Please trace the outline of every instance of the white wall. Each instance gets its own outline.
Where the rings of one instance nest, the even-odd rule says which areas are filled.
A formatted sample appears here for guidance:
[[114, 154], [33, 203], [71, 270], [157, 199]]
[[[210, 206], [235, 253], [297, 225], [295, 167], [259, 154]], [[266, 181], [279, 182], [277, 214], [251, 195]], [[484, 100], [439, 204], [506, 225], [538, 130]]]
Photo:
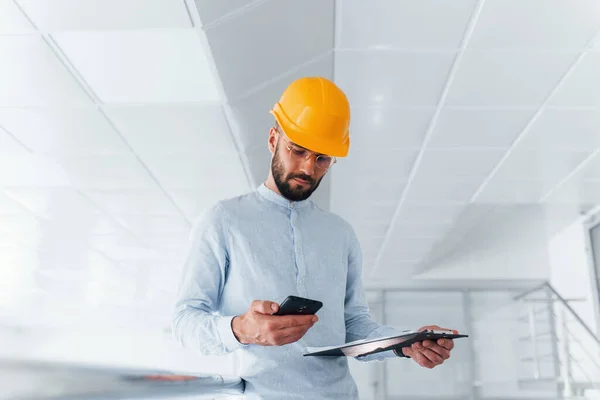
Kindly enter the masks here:
[[[596, 295], [592, 261], [587, 253], [586, 228], [583, 221], [579, 219], [567, 227], [552, 238], [549, 245], [549, 256], [551, 268], [551, 284], [568, 303], [590, 329], [597, 334], [598, 321], [597, 308], [597, 295]], [[567, 311], [565, 315], [568, 320], [567, 327], [569, 331], [570, 353], [578, 362], [572, 364], [572, 374], [576, 380], [586, 381], [590, 379], [591, 375], [600, 376], [600, 370], [597, 366], [600, 362], [600, 347], [586, 330]], [[555, 309], [558, 316], [564, 308], [558, 302]], [[558, 332], [559, 339], [565, 337], [560, 326]]]
[[577, 220], [550, 239], [548, 250], [550, 266], [550, 282], [560, 295], [568, 299], [581, 299], [585, 300], [569, 302], [571, 306], [592, 329], [596, 329], [598, 323], [595, 308], [593, 303], [596, 299], [593, 287], [594, 283], [592, 279], [593, 273], [586, 250], [585, 226], [581, 220]]

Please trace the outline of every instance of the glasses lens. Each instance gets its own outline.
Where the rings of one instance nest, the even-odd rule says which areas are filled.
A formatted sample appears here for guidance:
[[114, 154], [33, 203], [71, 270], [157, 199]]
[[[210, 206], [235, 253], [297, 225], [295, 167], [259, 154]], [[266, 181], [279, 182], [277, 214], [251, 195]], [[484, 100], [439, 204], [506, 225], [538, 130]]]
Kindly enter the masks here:
[[333, 161], [333, 158], [329, 156], [325, 156], [321, 155], [317, 157], [316, 162], [317, 167], [324, 169], [329, 168], [331, 165]]

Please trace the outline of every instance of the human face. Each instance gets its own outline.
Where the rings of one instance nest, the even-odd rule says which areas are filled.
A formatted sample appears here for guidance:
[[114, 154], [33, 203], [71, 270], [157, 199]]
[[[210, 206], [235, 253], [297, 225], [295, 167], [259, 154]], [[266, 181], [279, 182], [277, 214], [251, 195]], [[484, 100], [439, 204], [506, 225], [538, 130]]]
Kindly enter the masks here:
[[[329, 167], [334, 161], [328, 161], [327, 156], [315, 154], [287, 140], [281, 133], [277, 132], [278, 139], [275, 148], [271, 165], [271, 171], [276, 185], [281, 195], [291, 201], [300, 201], [308, 199], [320, 184]], [[328, 166], [326, 168], [320, 168], [316, 164]]]

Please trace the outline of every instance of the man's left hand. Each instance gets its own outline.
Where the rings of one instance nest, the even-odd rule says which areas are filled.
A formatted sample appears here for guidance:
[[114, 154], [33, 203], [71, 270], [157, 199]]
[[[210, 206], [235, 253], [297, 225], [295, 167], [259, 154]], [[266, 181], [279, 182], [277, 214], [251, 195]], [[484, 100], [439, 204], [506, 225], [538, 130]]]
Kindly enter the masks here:
[[[403, 348], [402, 351], [404, 355], [411, 358], [421, 366], [430, 369], [442, 364], [446, 360], [450, 357], [450, 353], [454, 346], [454, 343], [452, 339], [438, 339], [437, 341], [427, 340], [415, 343], [410, 347]], [[426, 326], [419, 329], [420, 332], [427, 329], [432, 330], [444, 330], [453, 332], [455, 334], [459, 333], [455, 330], [452, 330], [440, 327], [436, 325]]]

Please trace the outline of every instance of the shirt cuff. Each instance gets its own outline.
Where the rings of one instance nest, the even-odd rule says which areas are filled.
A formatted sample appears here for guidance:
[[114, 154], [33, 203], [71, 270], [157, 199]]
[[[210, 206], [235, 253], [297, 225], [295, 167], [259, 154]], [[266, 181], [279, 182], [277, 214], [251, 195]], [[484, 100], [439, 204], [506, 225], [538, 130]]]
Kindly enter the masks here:
[[231, 352], [243, 346], [243, 344], [239, 342], [233, 333], [232, 326], [232, 321], [235, 316], [229, 316], [225, 317], [220, 317], [217, 322], [217, 328], [224, 348], [227, 352]]

